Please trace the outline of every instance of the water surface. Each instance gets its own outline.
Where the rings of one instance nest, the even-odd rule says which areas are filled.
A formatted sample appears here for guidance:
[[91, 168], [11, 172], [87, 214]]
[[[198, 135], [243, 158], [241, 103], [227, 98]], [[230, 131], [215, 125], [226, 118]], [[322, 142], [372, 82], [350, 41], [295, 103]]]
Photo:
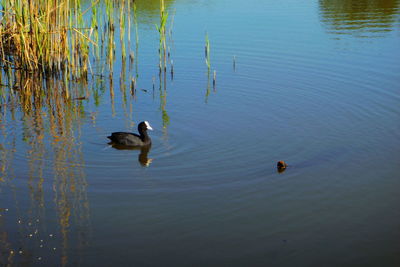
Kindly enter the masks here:
[[[108, 76], [91, 76], [88, 82], [70, 88], [72, 96], [87, 98], [64, 103], [58, 82], [47, 83], [50, 93], [32, 100], [22, 98], [18, 92], [2, 86], [0, 125], [1, 136], [0, 217], [0, 263], [17, 265], [106, 266], [112, 265], [157, 266], [221, 265], [240, 266], [399, 266], [400, 213], [397, 208], [399, 202], [400, 92], [400, 21], [398, 1], [294, 1], [226, 1], [167, 1], [167, 7], [174, 22], [168, 40], [175, 71], [172, 79], [169, 65], [166, 75], [158, 77], [158, 34], [154, 26], [159, 20], [158, 1], [137, 1], [139, 45], [135, 55], [135, 66], [121, 64], [121, 49], [117, 43], [112, 83]], [[107, 145], [107, 136], [114, 131], [136, 131], [137, 123], [147, 119], [155, 130], [151, 134], [153, 145], [147, 156], [138, 150], [117, 150]], [[206, 31], [210, 39], [211, 63], [210, 74], [204, 61], [204, 48]], [[278, 160], [286, 160], [290, 166], [284, 173], [277, 173], [275, 165]], [[94, 74], [108, 73], [102, 61], [93, 63]], [[131, 97], [129, 85], [132, 77], [137, 78], [137, 93]], [[213, 87], [213, 71], [216, 70], [216, 83]], [[32, 101], [34, 109], [26, 109]]]

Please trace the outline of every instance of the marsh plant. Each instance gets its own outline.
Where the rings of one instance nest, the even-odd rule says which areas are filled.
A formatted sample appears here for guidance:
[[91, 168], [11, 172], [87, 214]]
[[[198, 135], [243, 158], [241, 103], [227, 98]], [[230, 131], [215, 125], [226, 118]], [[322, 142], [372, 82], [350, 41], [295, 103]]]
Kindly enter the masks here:
[[[89, 58], [89, 44], [97, 45], [90, 38], [91, 28], [86, 25], [83, 19], [83, 15], [87, 12], [82, 10], [81, 1], [57, 0], [30, 1], [18, 0], [1, 0], [0, 4], [2, 9], [0, 27], [0, 57], [2, 61], [1, 65], [6, 65], [14, 69], [21, 69], [32, 72], [40, 72], [50, 75], [59, 75], [65, 73], [73, 78], [78, 79], [86, 76], [88, 72]], [[96, 20], [92, 20], [92, 25], [96, 24]]]
[[208, 37], [208, 33], [206, 33], [205, 46], [205, 61], [208, 68], [208, 71], [210, 71], [211, 64], [210, 61], [210, 42]]
[[157, 30], [159, 33], [159, 67], [160, 73], [162, 70], [166, 71], [167, 54], [166, 37], [166, 28], [168, 16], [168, 12], [165, 9], [164, 0], [160, 0], [160, 25], [155, 25]]

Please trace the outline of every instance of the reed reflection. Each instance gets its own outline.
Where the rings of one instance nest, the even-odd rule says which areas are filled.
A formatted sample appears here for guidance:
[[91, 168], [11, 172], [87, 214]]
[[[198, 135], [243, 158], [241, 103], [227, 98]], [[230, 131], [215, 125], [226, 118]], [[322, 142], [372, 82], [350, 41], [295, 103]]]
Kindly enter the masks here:
[[399, 17], [399, 6], [400, 2], [396, 0], [320, 0], [319, 4], [322, 17], [322, 20], [330, 32], [339, 35], [343, 34], [354, 35], [361, 37], [377, 37], [382, 36], [383, 33], [392, 31]]
[[[78, 101], [73, 101], [67, 96], [71, 93], [76, 96], [88, 93], [84, 83], [68, 88], [65, 83], [56, 79], [45, 79], [37, 75], [29, 75], [15, 71], [7, 81], [8, 86], [5, 92], [7, 101], [6, 109], [1, 109], [1, 133], [6, 141], [1, 144], [3, 148], [0, 152], [1, 162], [0, 189], [15, 197], [5, 199], [2, 204], [12, 211], [0, 217], [0, 243], [4, 244], [0, 259], [0, 264], [4, 265], [13, 264], [30, 264], [40, 261], [47, 264], [56, 262], [60, 267], [70, 264], [71, 249], [79, 252], [74, 254], [75, 263], [81, 260], [79, 251], [83, 251], [87, 246], [89, 237], [91, 232], [89, 206], [86, 191], [87, 186], [84, 168], [84, 161], [80, 139], [81, 131], [80, 127], [83, 114], [82, 103]], [[18, 133], [12, 131], [20, 131], [19, 127], [4, 127], [8, 124], [17, 125], [21, 123], [9, 114], [20, 113], [22, 117], [22, 133], [24, 146], [16, 146]], [[15, 168], [23, 169], [25, 163], [28, 168], [28, 175], [24, 178], [24, 172]], [[14, 179], [14, 171], [19, 174], [19, 179]], [[13, 153], [26, 156], [14, 158]], [[7, 239], [9, 235], [15, 235], [12, 239]]]
[[[0, 111], [0, 130], [2, 142], [0, 144], [0, 196], [4, 195], [6, 190], [13, 193], [16, 189], [12, 186], [12, 182], [15, 178], [15, 175], [12, 163], [15, 157], [16, 145], [16, 139], [15, 128], [9, 132], [7, 123], [7, 118], [10, 112], [8, 108], [13, 106], [9, 104], [14, 100], [10, 97], [8, 102], [5, 93], [2, 89]], [[7, 207], [3, 200], [0, 204], [0, 266], [13, 265], [15, 255], [12, 241], [10, 238], [10, 232], [6, 228], [7, 219], [10, 208]]]
[[162, 115], [163, 128], [163, 132], [164, 136], [167, 136], [167, 129], [170, 122], [170, 118], [167, 111], [166, 107], [167, 103], [167, 75], [166, 71], [160, 71], [159, 74], [159, 89], [160, 107]]

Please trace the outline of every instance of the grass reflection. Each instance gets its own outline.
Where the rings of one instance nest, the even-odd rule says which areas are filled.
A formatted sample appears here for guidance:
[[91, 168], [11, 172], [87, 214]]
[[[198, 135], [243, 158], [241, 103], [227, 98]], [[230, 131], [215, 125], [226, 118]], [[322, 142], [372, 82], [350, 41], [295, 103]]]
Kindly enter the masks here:
[[166, 133], [167, 128], [170, 123], [170, 118], [167, 111], [166, 107], [167, 103], [167, 80], [166, 76], [167, 76], [166, 72], [160, 72], [159, 75], [159, 91], [160, 105], [160, 109], [162, 114], [163, 130], [164, 135], [167, 135], [167, 131]]
[[[0, 213], [0, 240], [2, 251], [0, 258], [0, 265], [17, 264], [31, 264], [38, 261], [49, 262], [50, 258], [60, 266], [65, 266], [69, 264], [69, 254], [72, 248], [78, 251], [83, 250], [87, 246], [90, 233], [90, 219], [89, 204], [86, 193], [87, 187], [82, 150], [82, 145], [80, 141], [81, 121], [84, 115], [83, 104], [79, 101], [68, 100], [64, 81], [52, 79], [44, 79], [39, 76], [16, 72], [7, 79], [8, 87], [3, 93], [6, 97], [1, 99], [2, 103], [0, 117], [1, 121], [2, 147], [0, 154], [1, 161], [0, 166], [0, 188], [14, 195], [13, 199], [8, 198], [5, 204], [12, 212]], [[19, 123], [12, 114], [19, 112], [22, 116], [22, 139], [26, 147], [25, 163], [21, 160], [21, 156], [16, 160], [14, 154], [21, 155], [24, 150], [17, 150], [16, 139], [19, 135], [17, 131], [18, 127], [9, 127]], [[73, 94], [77, 96], [87, 93], [86, 86], [82, 85], [69, 88]], [[24, 170], [14, 170], [15, 166], [23, 166], [26, 162], [27, 168], [27, 179], [23, 179], [25, 174]], [[17, 234], [13, 231], [18, 228]], [[19, 174], [17, 180], [15, 173]]]

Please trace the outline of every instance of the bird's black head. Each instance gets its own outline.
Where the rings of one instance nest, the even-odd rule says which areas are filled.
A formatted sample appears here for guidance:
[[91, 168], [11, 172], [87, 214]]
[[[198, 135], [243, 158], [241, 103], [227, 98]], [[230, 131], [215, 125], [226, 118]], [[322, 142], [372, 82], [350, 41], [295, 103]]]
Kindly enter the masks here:
[[138, 131], [141, 132], [148, 130], [153, 130], [153, 129], [147, 121], [142, 121], [144, 122], [140, 122], [138, 126]]

